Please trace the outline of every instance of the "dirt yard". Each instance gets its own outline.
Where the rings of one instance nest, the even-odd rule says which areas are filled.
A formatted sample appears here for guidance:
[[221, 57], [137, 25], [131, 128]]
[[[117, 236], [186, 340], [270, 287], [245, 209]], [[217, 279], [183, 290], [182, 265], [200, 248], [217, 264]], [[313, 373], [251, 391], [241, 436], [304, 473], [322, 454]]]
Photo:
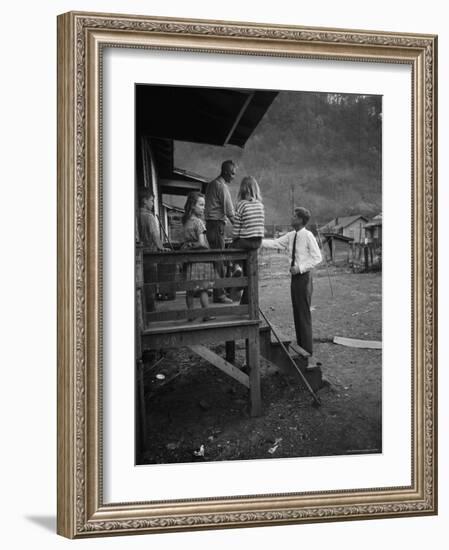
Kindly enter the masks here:
[[[318, 393], [322, 404], [319, 408], [312, 407], [312, 397], [300, 386], [298, 378], [287, 376], [261, 361], [263, 413], [261, 417], [253, 418], [249, 415], [249, 398], [245, 388], [188, 350], [168, 350], [164, 359], [154, 368], [148, 368], [145, 377], [147, 416], [147, 448], [138, 463], [167, 463], [372, 453], [379, 453], [382, 449], [381, 389], [382, 385], [382, 350], [358, 349], [333, 344], [334, 336], [373, 340], [382, 340], [382, 273], [354, 273], [347, 267], [330, 267], [329, 277], [325, 267], [320, 267], [314, 273], [313, 318], [315, 349], [311, 364], [320, 363], [325, 383]], [[274, 325], [287, 337], [294, 339], [288, 272], [288, 256], [273, 252], [260, 258], [260, 306]], [[237, 364], [244, 364], [244, 348], [237, 345]], [[223, 354], [223, 346], [216, 348]]]

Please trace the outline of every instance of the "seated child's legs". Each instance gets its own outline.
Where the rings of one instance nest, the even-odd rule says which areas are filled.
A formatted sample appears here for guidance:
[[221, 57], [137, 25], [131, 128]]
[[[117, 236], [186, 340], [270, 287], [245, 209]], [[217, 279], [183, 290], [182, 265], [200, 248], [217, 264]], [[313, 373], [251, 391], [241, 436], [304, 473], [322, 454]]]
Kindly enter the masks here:
[[200, 294], [200, 301], [202, 308], [207, 308], [209, 304], [208, 294], [207, 290], [203, 290]]

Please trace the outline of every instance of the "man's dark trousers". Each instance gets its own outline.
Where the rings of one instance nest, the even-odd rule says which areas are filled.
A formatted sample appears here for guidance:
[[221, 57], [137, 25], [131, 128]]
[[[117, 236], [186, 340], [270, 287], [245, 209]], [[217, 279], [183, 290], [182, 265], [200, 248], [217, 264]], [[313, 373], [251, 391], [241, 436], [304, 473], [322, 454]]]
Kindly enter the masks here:
[[[206, 231], [208, 243], [211, 249], [225, 249], [225, 240], [224, 236], [225, 222], [220, 220], [206, 220]], [[223, 278], [225, 277], [225, 267], [223, 261], [217, 261], [215, 264], [215, 268], [218, 277]], [[223, 296], [225, 296], [225, 289], [223, 288], [213, 290], [213, 297], [214, 301], [219, 300]]]
[[312, 334], [312, 324], [310, 307], [313, 288], [312, 281], [312, 276], [310, 272], [293, 275], [291, 279], [291, 296], [297, 343], [302, 348], [311, 354], [313, 353]]

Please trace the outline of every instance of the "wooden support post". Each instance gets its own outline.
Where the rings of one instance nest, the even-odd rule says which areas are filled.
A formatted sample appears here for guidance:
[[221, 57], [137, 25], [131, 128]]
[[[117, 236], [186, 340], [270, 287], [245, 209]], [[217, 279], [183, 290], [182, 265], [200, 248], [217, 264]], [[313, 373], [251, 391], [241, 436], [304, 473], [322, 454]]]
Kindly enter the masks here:
[[138, 461], [142, 462], [142, 456], [146, 450], [146, 441], [147, 433], [146, 412], [145, 395], [144, 380], [144, 363], [140, 360], [136, 362], [137, 378], [136, 399], [135, 401], [137, 405], [136, 410], [136, 434], [135, 432], [136, 440], [136, 452]]
[[260, 380], [260, 371], [259, 367], [260, 361], [258, 336], [253, 335], [248, 340], [248, 352], [249, 368], [250, 370], [249, 375], [251, 406], [251, 417], [260, 416], [262, 412]]
[[[257, 326], [256, 329], [251, 331], [247, 343], [247, 352], [248, 366], [250, 370], [249, 379], [250, 383], [251, 413], [252, 416], [260, 416], [262, 411], [261, 400], [260, 379], [259, 330]], [[258, 258], [256, 250], [250, 250], [248, 256], [247, 268], [248, 284], [249, 319], [259, 319], [258, 281]]]
[[141, 333], [145, 326], [145, 311], [144, 280], [143, 257], [142, 246], [138, 245], [136, 247], [136, 267], [135, 271], [136, 281], [136, 289], [135, 293], [136, 297], [136, 312], [135, 310], [136, 318], [136, 358], [138, 361], [141, 357]]
[[136, 298], [135, 341], [136, 369], [136, 377], [135, 398], [136, 408], [135, 412], [136, 424], [135, 434], [136, 440], [136, 457], [140, 463], [146, 450], [147, 425], [146, 420], [145, 388], [144, 387], [144, 364], [142, 358], [143, 351], [142, 346], [142, 334], [145, 328], [145, 312], [146, 308], [144, 286], [143, 249], [141, 245], [136, 245], [136, 290], [135, 294]]
[[259, 319], [258, 285], [258, 271], [257, 250], [250, 250], [248, 253], [247, 269], [248, 289], [249, 315], [249, 319]]

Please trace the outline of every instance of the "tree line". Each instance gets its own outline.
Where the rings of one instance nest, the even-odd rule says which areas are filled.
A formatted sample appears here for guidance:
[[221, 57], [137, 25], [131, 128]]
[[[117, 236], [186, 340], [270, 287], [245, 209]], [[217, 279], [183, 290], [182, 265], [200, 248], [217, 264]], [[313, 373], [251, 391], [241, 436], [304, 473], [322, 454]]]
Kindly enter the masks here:
[[[175, 162], [177, 166], [191, 170], [210, 178], [216, 177], [221, 161], [227, 158], [234, 158], [239, 166], [237, 184], [246, 173], [255, 176], [259, 182], [264, 196], [267, 223], [285, 223], [292, 210], [293, 203], [307, 206], [311, 211], [316, 222], [323, 223], [336, 216], [359, 214], [372, 216], [381, 211], [382, 137], [382, 105], [381, 96], [331, 93], [291, 92], [280, 92], [243, 149], [231, 146], [223, 147], [204, 146], [179, 142], [175, 144]], [[232, 192], [235, 197], [239, 185], [232, 185]]]

